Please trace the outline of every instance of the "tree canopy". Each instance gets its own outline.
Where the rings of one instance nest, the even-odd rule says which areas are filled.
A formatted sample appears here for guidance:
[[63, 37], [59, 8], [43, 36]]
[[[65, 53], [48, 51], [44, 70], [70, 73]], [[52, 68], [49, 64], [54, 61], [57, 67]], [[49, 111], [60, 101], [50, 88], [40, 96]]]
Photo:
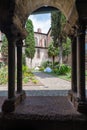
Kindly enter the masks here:
[[35, 52], [35, 41], [34, 37], [33, 24], [31, 20], [29, 18], [26, 23], [26, 29], [28, 33], [28, 34], [25, 40], [25, 46], [26, 44], [25, 52], [26, 56], [32, 60], [34, 56]]
[[63, 56], [67, 56], [68, 58], [68, 56], [71, 52], [71, 41], [69, 37], [67, 37], [66, 42], [67, 43], [63, 43]]
[[60, 23], [61, 19], [61, 13], [58, 9], [58, 11], [53, 11], [51, 14], [51, 30], [52, 28], [51, 35], [54, 42], [54, 46], [58, 46], [58, 41], [61, 30], [61, 21]]
[[62, 12], [58, 10], [59, 11], [53, 11], [51, 14], [51, 28], [52, 30], [51, 35], [53, 39], [54, 43], [55, 44], [53, 45], [58, 47], [61, 43], [59, 43], [65, 40], [66, 40], [66, 36], [63, 30], [64, 26], [66, 22], [66, 18], [65, 17], [62, 13]]
[[66, 22], [66, 18], [65, 17], [60, 10], [58, 10], [51, 13], [51, 27], [52, 31], [51, 34], [53, 41], [54, 46], [59, 48], [59, 63], [62, 64], [62, 58], [63, 48], [62, 43], [66, 41], [66, 35], [63, 30], [64, 26]]
[[48, 53], [49, 57], [52, 57], [53, 61], [53, 67], [54, 65], [55, 57], [58, 56], [58, 48], [55, 47], [53, 43], [50, 43], [49, 47], [48, 48]]

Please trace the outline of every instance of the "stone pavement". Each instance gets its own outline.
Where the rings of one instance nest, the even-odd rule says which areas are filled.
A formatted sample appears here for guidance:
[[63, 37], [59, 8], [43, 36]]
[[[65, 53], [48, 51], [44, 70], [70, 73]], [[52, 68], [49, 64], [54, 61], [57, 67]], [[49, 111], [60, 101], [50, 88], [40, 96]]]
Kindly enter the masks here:
[[[69, 89], [70, 91], [71, 87], [71, 82], [61, 79], [58, 78], [48, 74], [40, 72], [36, 72], [34, 73], [36, 77], [39, 81], [40, 81], [42, 85], [38, 85], [30, 86], [28, 84], [23, 86], [24, 91], [25, 90], [27, 95], [30, 96], [58, 96], [58, 95], [62, 96], [66, 96], [68, 92]], [[7, 85], [3, 85], [5, 86], [0, 86], [0, 96], [7, 96]]]

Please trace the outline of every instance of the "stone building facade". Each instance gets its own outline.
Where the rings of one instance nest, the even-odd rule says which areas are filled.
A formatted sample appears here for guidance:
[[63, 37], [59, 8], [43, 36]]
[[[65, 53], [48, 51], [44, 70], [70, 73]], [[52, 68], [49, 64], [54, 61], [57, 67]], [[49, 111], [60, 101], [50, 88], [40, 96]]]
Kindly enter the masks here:
[[[32, 68], [33, 67], [40, 66], [42, 62], [49, 60], [52, 60], [48, 58], [48, 51], [47, 53], [49, 43], [53, 40], [52, 39], [50, 36], [51, 30], [50, 28], [47, 34], [43, 33], [42, 32], [40, 28], [39, 29], [38, 27], [37, 32], [34, 32], [35, 42], [36, 50], [35, 55], [32, 61]], [[0, 49], [1, 51], [2, 41], [2, 34], [0, 30]], [[26, 58], [26, 62], [29, 67], [30, 67], [30, 64], [31, 60], [28, 58]], [[3, 62], [1, 52], [0, 54], [0, 62]], [[24, 48], [22, 49], [23, 51], [24, 53]]]
[[[41, 29], [39, 28], [38, 27], [37, 32], [34, 32], [35, 42], [36, 50], [35, 55], [32, 62], [32, 67], [40, 66], [44, 61], [49, 61], [47, 60], [52, 61], [52, 59], [48, 57], [48, 47], [49, 45], [52, 41], [52, 37], [50, 36], [51, 32], [51, 28], [49, 29], [47, 33], [42, 33]], [[86, 53], [85, 59], [86, 69], [87, 71], [87, 29], [85, 35], [86, 35], [85, 38], [85, 55]], [[63, 61], [65, 64], [71, 65], [71, 53], [68, 57], [68, 60], [66, 56], [65, 58], [64, 56]], [[1, 31], [0, 32], [0, 49], [1, 51], [2, 39], [2, 35], [3, 35]], [[30, 59], [26, 58], [26, 62], [29, 67], [31, 66], [30, 61]], [[0, 51], [0, 63], [4, 62], [3, 61], [2, 56]], [[57, 60], [58, 62], [58, 58], [57, 56]]]
[[[34, 32], [35, 42], [36, 50], [35, 55], [32, 61], [32, 67], [40, 66], [44, 61], [52, 60], [48, 57], [48, 47], [50, 43], [52, 40], [51, 35], [50, 37], [51, 30], [50, 28], [47, 34], [43, 33], [42, 32], [40, 28], [39, 29], [38, 27], [37, 32]], [[27, 59], [26, 62], [27, 60], [27, 64], [30, 68], [31, 64], [31, 61], [28, 57]]]

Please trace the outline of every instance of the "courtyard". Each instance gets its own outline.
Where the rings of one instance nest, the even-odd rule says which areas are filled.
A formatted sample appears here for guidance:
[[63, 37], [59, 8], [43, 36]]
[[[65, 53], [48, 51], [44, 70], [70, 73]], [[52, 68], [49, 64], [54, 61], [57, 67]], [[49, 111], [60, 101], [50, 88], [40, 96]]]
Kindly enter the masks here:
[[[67, 96], [68, 94], [68, 92], [71, 88], [71, 81], [69, 81], [62, 79], [59, 78], [43, 72], [34, 72], [34, 74], [37, 80], [38, 80], [38, 84], [32, 84], [28, 82], [28, 83], [23, 85], [23, 90], [27, 91], [26, 92], [26, 95], [29, 96]], [[0, 85], [0, 96], [7, 96], [7, 94], [8, 86], [6, 85]], [[86, 88], [87, 90], [87, 85]], [[86, 92], [87, 94], [87, 91]]]

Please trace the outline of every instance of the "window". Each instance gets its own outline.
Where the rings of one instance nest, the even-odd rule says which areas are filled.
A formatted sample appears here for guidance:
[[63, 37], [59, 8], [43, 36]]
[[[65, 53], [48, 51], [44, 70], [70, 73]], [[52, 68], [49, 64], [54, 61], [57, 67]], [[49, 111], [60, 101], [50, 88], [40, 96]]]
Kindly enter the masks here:
[[38, 46], [38, 40], [36, 36], [35, 39], [35, 45]]
[[37, 58], [40, 58], [40, 49], [38, 47], [37, 52]]
[[46, 39], [44, 39], [44, 47], [46, 47]]

